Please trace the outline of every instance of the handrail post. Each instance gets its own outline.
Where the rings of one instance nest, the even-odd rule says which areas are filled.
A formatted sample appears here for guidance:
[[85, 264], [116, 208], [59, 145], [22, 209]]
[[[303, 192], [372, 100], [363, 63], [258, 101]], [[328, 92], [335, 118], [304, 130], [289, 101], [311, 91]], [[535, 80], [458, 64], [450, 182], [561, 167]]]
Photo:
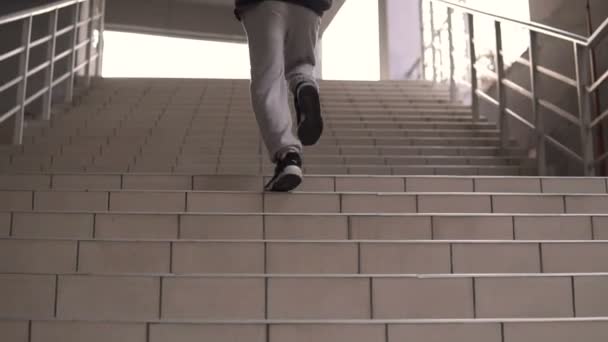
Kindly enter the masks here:
[[77, 60], [77, 52], [76, 46], [78, 43], [78, 26], [80, 19], [80, 2], [77, 2], [74, 6], [74, 12], [72, 36], [72, 40], [71, 53], [69, 58], [68, 56], [68, 66], [70, 75], [67, 81], [65, 100], [66, 103], [72, 103], [74, 94], [75, 78], [75, 67]]
[[469, 54], [470, 60], [471, 94], [471, 105], [473, 120], [476, 124], [480, 120], [479, 109], [478, 103], [479, 101], [477, 93], [478, 87], [478, 83], [476, 65], [477, 60], [475, 44], [474, 18], [472, 14], [468, 13], [466, 14], [467, 20], [467, 29], [468, 33], [467, 37]]
[[450, 101], [455, 103], [456, 99], [456, 94], [455, 69], [454, 49], [453, 32], [452, 17], [453, 13], [453, 9], [450, 7], [448, 7], [447, 14], [448, 28], [449, 50], [449, 54], [450, 72], [449, 76], [450, 88]]
[[546, 176], [547, 172], [546, 147], [546, 141], [544, 123], [544, 119], [540, 110], [539, 110], [538, 83], [537, 71], [538, 61], [538, 50], [537, 33], [530, 30], [529, 41], [530, 76], [530, 82], [532, 98], [532, 111], [535, 122], [536, 130], [536, 138], [535, 140], [537, 156], [537, 169], [539, 176]]
[[97, 55], [98, 55], [97, 59], [96, 76], [101, 77], [102, 75], [103, 61], [104, 36], [105, 24], [105, 18], [106, 0], [100, 0], [100, 12], [101, 16], [99, 20], [98, 29], [98, 38]]
[[27, 86], [29, 65], [32, 28], [33, 19], [31, 15], [23, 20], [22, 30], [21, 45], [24, 49], [19, 60], [19, 75], [21, 79], [17, 89], [17, 96], [16, 101], [19, 109], [15, 117], [15, 122], [13, 138], [13, 144], [17, 145], [23, 143], [23, 133], [25, 117], [25, 103], [27, 95]]
[[443, 82], [445, 80], [445, 76], [444, 53], [443, 29], [445, 22], [446, 21], [442, 22], [437, 35], [439, 50], [437, 61], [439, 66], [438, 68], [438, 72], [439, 82]]
[[89, 21], [87, 27], [87, 38], [89, 42], [86, 49], [86, 67], [85, 78], [84, 82], [86, 87], [89, 88], [91, 84], [92, 72], [93, 45], [93, 37], [94, 21], [93, 19], [95, 15], [94, 10], [95, 0], [88, 0], [88, 19]]
[[47, 54], [46, 58], [49, 63], [49, 65], [45, 73], [45, 86], [47, 87], [47, 91], [43, 99], [43, 120], [49, 120], [51, 116], [52, 103], [54, 71], [55, 63], [56, 43], [57, 39], [56, 39], [58, 23], [58, 10], [54, 10], [50, 15], [49, 24], [49, 30], [51, 33], [51, 39], [48, 45], [47, 50]]
[[437, 54], [435, 46], [435, 31], [434, 8], [434, 4], [431, 0], [429, 3], [430, 20], [431, 32], [431, 44], [430, 44], [432, 52], [433, 78], [433, 82], [437, 82]]
[[419, 0], [419, 11], [420, 33], [420, 40], [421, 48], [420, 65], [419, 63], [420, 71], [420, 80], [426, 80], [426, 56], [425, 58], [426, 49], [424, 39], [424, 19], [423, 4], [424, 0]]
[[504, 64], [502, 46], [502, 33], [501, 24], [499, 21], [495, 21], [495, 29], [496, 51], [495, 56], [497, 79], [498, 102], [499, 118], [498, 118], [500, 133], [500, 139], [501, 147], [504, 149], [508, 147], [508, 142], [510, 138], [508, 120], [506, 113], [506, 90], [504, 84], [505, 73], [504, 70]]
[[594, 159], [594, 150], [591, 126], [591, 96], [587, 90], [587, 88], [590, 84], [591, 77], [590, 72], [590, 48], [585, 46], [574, 43], [574, 50], [576, 74], [577, 86], [578, 107], [580, 122], [582, 155], [584, 167], [584, 176], [592, 176], [595, 174]]

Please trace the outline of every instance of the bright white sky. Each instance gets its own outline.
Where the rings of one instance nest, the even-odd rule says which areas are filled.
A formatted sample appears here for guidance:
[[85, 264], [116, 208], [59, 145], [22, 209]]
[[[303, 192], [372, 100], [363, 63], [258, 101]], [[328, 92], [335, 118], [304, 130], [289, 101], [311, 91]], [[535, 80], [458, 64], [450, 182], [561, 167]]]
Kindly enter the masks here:
[[[249, 78], [248, 47], [243, 44], [223, 43], [163, 37], [119, 32], [105, 31], [103, 77], [208, 78]], [[377, 2], [368, 0], [347, 0], [325, 34], [322, 42], [323, 58], [323, 79], [378, 80], [380, 72], [379, 61], [378, 13]]]

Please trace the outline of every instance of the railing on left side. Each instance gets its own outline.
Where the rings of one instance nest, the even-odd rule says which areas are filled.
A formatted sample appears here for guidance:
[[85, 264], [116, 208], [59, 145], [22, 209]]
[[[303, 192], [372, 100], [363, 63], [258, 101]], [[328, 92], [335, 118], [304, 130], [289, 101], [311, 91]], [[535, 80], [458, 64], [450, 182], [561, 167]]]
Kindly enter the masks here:
[[[9, 25], [21, 25], [21, 34], [19, 46], [0, 54], [0, 66], [18, 57], [18, 68], [16, 77], [0, 84], [0, 95], [12, 90], [16, 95], [15, 99], [8, 104], [9, 109], [5, 112], [0, 111], [0, 125], [15, 117], [12, 144], [19, 144], [23, 143], [23, 132], [27, 106], [38, 100], [42, 101], [41, 119], [49, 121], [53, 102], [53, 91], [62, 85], [66, 103], [72, 103], [77, 76], [82, 74], [85, 88], [90, 86], [92, 77], [101, 75], [101, 66], [103, 43], [105, 0], [63, 0], [0, 17], [0, 29]], [[43, 20], [46, 19], [48, 24], [43, 36], [32, 40], [34, 20]], [[30, 67], [34, 48], [45, 47], [43, 63]], [[42, 86], [37, 89], [30, 89], [27, 81], [44, 72]], [[67, 72], [56, 76], [56, 65], [63, 60], [67, 60]], [[57, 52], [58, 40], [64, 37], [69, 37], [67, 48]], [[66, 19], [68, 24], [60, 28], [58, 24]]]

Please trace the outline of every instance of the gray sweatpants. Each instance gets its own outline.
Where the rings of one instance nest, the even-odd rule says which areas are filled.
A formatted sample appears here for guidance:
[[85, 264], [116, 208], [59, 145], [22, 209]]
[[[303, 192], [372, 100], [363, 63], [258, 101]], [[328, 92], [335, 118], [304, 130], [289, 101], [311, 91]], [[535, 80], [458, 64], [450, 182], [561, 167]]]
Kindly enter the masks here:
[[248, 38], [251, 68], [251, 93], [253, 109], [264, 141], [273, 163], [286, 152], [301, 152], [302, 146], [293, 129], [293, 123], [289, 103], [289, 90], [294, 91], [296, 86], [305, 81], [317, 87], [314, 77], [315, 51], [320, 23], [320, 17], [314, 12], [304, 7], [280, 1], [264, 1], [243, 12], [241, 18]]

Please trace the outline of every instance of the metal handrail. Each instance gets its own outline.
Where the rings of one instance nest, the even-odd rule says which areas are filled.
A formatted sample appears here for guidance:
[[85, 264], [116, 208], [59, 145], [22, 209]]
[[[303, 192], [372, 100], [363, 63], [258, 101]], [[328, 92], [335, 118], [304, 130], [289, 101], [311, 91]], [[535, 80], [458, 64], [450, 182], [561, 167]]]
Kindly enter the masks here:
[[431, 1], [443, 4], [455, 10], [458, 10], [463, 13], [484, 16], [499, 22], [513, 24], [541, 34], [580, 44], [588, 45], [590, 43], [588, 38], [568, 31], [559, 29], [551, 26], [545, 25], [531, 21], [520, 20], [506, 17], [483, 11], [448, 0], [431, 0]]
[[[591, 106], [591, 98], [603, 84], [608, 83], [608, 70], [596, 79], [591, 78], [591, 62], [592, 49], [608, 35], [608, 18], [588, 37], [538, 23], [510, 18], [490, 13], [466, 6], [451, 0], [420, 0], [428, 2], [431, 13], [431, 28], [433, 33], [434, 6], [441, 5], [446, 9], [447, 21], [451, 24], [455, 12], [464, 14], [466, 26], [464, 34], [467, 40], [470, 81], [458, 80], [460, 84], [471, 88], [471, 102], [473, 121], [479, 120], [478, 98], [483, 99], [496, 106], [499, 112], [498, 119], [502, 146], [507, 147], [509, 143], [509, 117], [517, 120], [533, 131], [537, 150], [537, 167], [540, 174], [545, 176], [547, 169], [546, 143], [550, 144], [583, 166], [583, 175], [594, 175], [600, 161], [594, 154], [594, 128], [608, 119], [608, 110], [593, 118]], [[530, 90], [506, 79], [502, 34], [502, 24], [509, 24], [521, 27], [529, 34], [529, 59], [517, 58], [513, 61], [528, 67], [530, 71]], [[477, 71], [483, 67], [478, 64], [479, 59], [476, 52], [475, 29], [474, 15], [491, 19], [494, 23], [495, 39], [496, 44], [493, 48], [495, 71], [487, 73], [496, 83], [498, 95], [496, 99], [479, 89]], [[538, 65], [538, 45], [537, 40], [539, 36], [548, 36], [572, 44], [575, 61], [576, 77], [573, 79], [559, 72]], [[574, 114], [546, 100], [539, 97], [538, 78], [540, 73], [577, 90], [578, 112]], [[539, 109], [545, 109], [579, 128], [582, 151], [578, 153], [547, 133], [544, 126], [545, 116]], [[447, 49], [450, 55], [449, 66], [449, 79], [440, 79], [439, 82], [450, 82], [450, 94], [454, 94], [458, 91], [454, 77], [454, 71], [457, 66], [454, 57], [454, 34], [452, 25], [449, 24], [448, 44], [440, 47], [435, 40], [436, 34], [431, 34], [431, 41], [428, 45], [422, 42], [422, 55], [431, 48], [436, 55], [436, 50]], [[533, 123], [506, 106], [506, 88], [532, 101]], [[437, 65], [432, 62], [432, 77], [427, 77], [427, 67], [423, 56], [416, 61], [415, 67], [422, 65], [422, 77], [437, 82]], [[446, 70], [444, 65], [440, 62], [441, 70]]]
[[[84, 86], [89, 87], [92, 77], [101, 75], [101, 60], [103, 45], [103, 37], [105, 6], [105, 0], [59, 0], [52, 3], [39, 6], [6, 15], [0, 17], [0, 30], [3, 25], [11, 23], [22, 23], [20, 46], [0, 55], [0, 64], [18, 56], [19, 60], [18, 75], [5, 83], [0, 83], [0, 94], [15, 88], [17, 96], [14, 103], [8, 103], [11, 109], [6, 112], [0, 112], [0, 125], [11, 118], [15, 118], [15, 122], [12, 140], [14, 144], [21, 144], [23, 140], [23, 133], [26, 107], [36, 101], [42, 99], [42, 112], [40, 117], [45, 120], [50, 119], [53, 102], [53, 92], [56, 87], [63, 85], [66, 103], [72, 103], [77, 74], [84, 76]], [[46, 35], [32, 40], [34, 18], [41, 15], [48, 15], [48, 27]], [[30, 54], [35, 47], [39, 52], [41, 47], [46, 47], [46, 58], [36, 66], [30, 67]], [[58, 29], [60, 10], [70, 9], [71, 23], [66, 27]], [[66, 50], [57, 53], [57, 39], [70, 33], [70, 44]], [[28, 85], [28, 80], [32, 77], [44, 72], [44, 80], [43, 85], [35, 89]], [[55, 75], [55, 64], [66, 59], [68, 65], [67, 72], [61, 75]], [[86, 37], [79, 37], [85, 29]], [[85, 5], [88, 5], [88, 11], [84, 11]], [[92, 73], [95, 65], [96, 75]], [[80, 50], [86, 47], [86, 53]], [[99, 39], [95, 40], [95, 33]]]
[[64, 8], [88, 0], [58, 0], [48, 4], [41, 5], [24, 10], [8, 14], [0, 17], [0, 25], [3, 25], [12, 22], [18, 21], [30, 17], [35, 16]]

